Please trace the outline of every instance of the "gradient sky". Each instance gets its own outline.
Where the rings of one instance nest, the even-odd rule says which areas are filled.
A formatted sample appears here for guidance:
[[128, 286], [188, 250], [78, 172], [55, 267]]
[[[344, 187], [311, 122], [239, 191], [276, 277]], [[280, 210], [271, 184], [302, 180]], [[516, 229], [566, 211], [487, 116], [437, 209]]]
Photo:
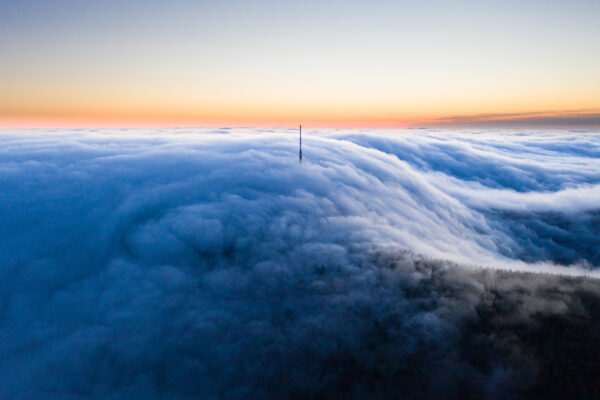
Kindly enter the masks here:
[[600, 0], [532, 1], [271, 1], [53, 0], [0, 0], [0, 126], [160, 126], [227, 125], [283, 126], [301, 123], [324, 126], [375, 126], [501, 124], [512, 126], [600, 126]]

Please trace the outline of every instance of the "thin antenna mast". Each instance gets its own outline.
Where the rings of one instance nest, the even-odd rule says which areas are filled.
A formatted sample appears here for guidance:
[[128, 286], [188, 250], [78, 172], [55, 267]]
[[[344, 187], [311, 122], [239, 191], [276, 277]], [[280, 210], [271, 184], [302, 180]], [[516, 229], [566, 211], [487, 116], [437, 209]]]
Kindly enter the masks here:
[[301, 164], [302, 160], [302, 127], [300, 124], [299, 129], [299, 161]]

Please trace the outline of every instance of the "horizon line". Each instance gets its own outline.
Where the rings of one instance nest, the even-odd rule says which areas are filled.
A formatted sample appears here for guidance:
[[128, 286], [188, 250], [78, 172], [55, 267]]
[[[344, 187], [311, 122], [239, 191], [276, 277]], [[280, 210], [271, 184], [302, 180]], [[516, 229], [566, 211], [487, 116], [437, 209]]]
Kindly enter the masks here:
[[256, 120], [237, 118], [226, 119], [164, 118], [130, 118], [59, 115], [49, 116], [0, 115], [0, 129], [97, 129], [120, 128], [223, 128], [265, 128], [276, 129], [296, 126], [300, 123], [317, 128], [360, 128], [383, 129], [428, 128], [554, 128], [559, 129], [600, 128], [600, 108], [579, 109], [540, 111], [464, 114], [415, 118], [390, 117], [386, 118], [376, 117], [338, 118], [284, 117], [271, 120], [260, 118]]

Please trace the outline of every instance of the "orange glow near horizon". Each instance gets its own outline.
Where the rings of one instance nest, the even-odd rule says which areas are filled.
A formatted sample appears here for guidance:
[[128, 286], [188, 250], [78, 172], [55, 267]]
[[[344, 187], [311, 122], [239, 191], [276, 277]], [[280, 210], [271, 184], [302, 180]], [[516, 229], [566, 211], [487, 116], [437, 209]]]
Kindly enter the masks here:
[[[429, 126], [452, 126], [469, 125], [482, 126], [523, 121], [524, 126], [532, 125], [531, 121], [549, 121], [545, 126], [552, 125], [551, 121], [557, 120], [556, 127], [584, 126], [600, 128], [600, 108], [546, 111], [508, 111], [504, 113], [496, 113], [485, 110], [479, 113], [464, 114], [458, 112], [433, 114], [415, 113], [396, 116], [393, 112], [368, 113], [357, 110], [350, 116], [340, 112], [284, 112], [270, 113], [266, 111], [252, 110], [235, 114], [215, 110], [208, 112], [169, 113], [157, 111], [145, 113], [141, 110], [118, 113], [88, 113], [84, 112], [72, 113], [40, 113], [36, 115], [24, 114], [0, 115], [0, 129], [39, 128], [150, 128], [173, 127], [251, 127], [273, 128], [292, 127], [300, 123], [319, 128], [399, 128]], [[567, 119], [571, 122], [560, 124], [562, 119]]]
[[[0, 117], [0, 129], [20, 129], [63, 128], [67, 129], [84, 128], [162, 128], [177, 127], [181, 128], [190, 127], [236, 127], [279, 128], [294, 127], [299, 124], [316, 128], [406, 128], [410, 127], [463, 126], [488, 127], [514, 121], [515, 128], [523, 119], [522, 127], [549, 127], [550, 123], [542, 124], [528, 124], [528, 119], [511, 116], [501, 116], [485, 118], [466, 116], [430, 118], [426, 119], [399, 119], [390, 117], [386, 119], [350, 118], [338, 119], [287, 118], [258, 120], [244, 119], [216, 120], [185, 119], [181, 118], [111, 118], [56, 116], [48, 117], [39, 117]], [[593, 123], [583, 123], [573, 122], [551, 124], [557, 128], [566, 128], [581, 127], [600, 128], [600, 112], [590, 114], [594, 119]], [[559, 112], [555, 113], [539, 112], [540, 119], [545, 118], [549, 120], [564, 118], [566, 114]], [[584, 117], [589, 114], [578, 113], [574, 119]]]
[[395, 118], [381, 119], [382, 120], [363, 118], [326, 119], [310, 118], [298, 118], [286, 117], [267, 119], [250, 119], [238, 118], [226, 119], [168, 118], [170, 117], [122, 118], [107, 117], [103, 118], [80, 116], [76, 117], [64, 116], [16, 117], [0, 117], [0, 129], [37, 128], [148, 128], [175, 127], [248, 127], [271, 128], [293, 127], [301, 123], [307, 126], [326, 128], [396, 128], [413, 126], [423, 124], [422, 120], [399, 120]]
[[[232, 126], [279, 127], [294, 126], [299, 123], [316, 127], [355, 127], [396, 128], [416, 126], [476, 124], [490, 124], [515, 120], [536, 121], [569, 121], [563, 125], [600, 126], [600, 85], [556, 85], [532, 89], [533, 84], [520, 91], [514, 84], [487, 82], [487, 88], [477, 88], [468, 78], [463, 85], [450, 87], [441, 80], [435, 85], [402, 81], [388, 83], [370, 78], [368, 83], [345, 84], [345, 79], [338, 82], [320, 81], [303, 84], [285, 79], [279, 82], [285, 88], [274, 90], [261, 90], [259, 83], [269, 86], [271, 80], [262, 76], [259, 82], [241, 82], [238, 86], [224, 85], [205, 86], [202, 82], [190, 82], [187, 86], [159, 85], [152, 81], [116, 84], [110, 80], [95, 79], [81, 82], [76, 86], [66, 79], [61, 86], [52, 82], [41, 83], [23, 81], [20, 85], [12, 84], [4, 86], [6, 95], [0, 97], [0, 128], [59, 127], [153, 127]], [[214, 75], [211, 79], [225, 82], [228, 76]], [[403, 85], [407, 91], [399, 91]]]

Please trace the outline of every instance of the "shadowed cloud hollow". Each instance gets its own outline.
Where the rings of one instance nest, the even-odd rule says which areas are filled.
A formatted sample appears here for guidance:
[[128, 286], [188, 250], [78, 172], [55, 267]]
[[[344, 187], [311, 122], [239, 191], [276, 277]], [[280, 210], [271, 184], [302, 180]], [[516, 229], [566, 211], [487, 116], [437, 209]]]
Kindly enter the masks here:
[[215, 130], [3, 132], [0, 143], [0, 387], [5, 398], [174, 398], [238, 399], [289, 398], [434, 398], [442, 395], [494, 397], [513, 396], [600, 396], [596, 367], [600, 351], [600, 285], [595, 278], [600, 268], [600, 134], [592, 132], [527, 133], [436, 131], [343, 131], [307, 132], [302, 165], [298, 163], [296, 131]]

